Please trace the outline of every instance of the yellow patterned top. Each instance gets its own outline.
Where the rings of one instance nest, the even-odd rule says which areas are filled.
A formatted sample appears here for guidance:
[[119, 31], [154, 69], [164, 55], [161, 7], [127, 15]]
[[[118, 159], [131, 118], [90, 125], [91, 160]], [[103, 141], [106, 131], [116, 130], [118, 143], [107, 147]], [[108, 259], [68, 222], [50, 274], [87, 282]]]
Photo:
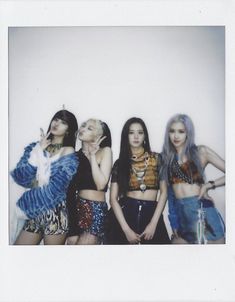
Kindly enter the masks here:
[[[161, 162], [161, 158], [160, 154], [153, 152], [150, 153], [146, 152], [133, 159], [132, 157], [131, 163], [131, 167], [129, 185], [128, 191], [132, 191], [141, 190], [139, 185], [143, 184], [146, 186], [146, 190], [150, 189], [157, 190], [159, 189], [160, 175]], [[115, 162], [113, 169], [111, 182], [117, 182], [118, 176], [117, 178], [117, 173], [118, 161]]]

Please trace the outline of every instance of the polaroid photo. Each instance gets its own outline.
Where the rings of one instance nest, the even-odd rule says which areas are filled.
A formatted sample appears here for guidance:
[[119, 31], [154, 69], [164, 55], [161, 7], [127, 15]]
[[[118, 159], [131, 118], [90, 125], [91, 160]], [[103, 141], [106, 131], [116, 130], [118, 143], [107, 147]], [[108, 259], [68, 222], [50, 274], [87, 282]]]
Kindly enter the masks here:
[[[153, 2], [149, 1], [103, 1], [89, 2], [84, 1], [0, 2], [2, 20], [0, 30], [2, 44], [1, 55], [1, 78], [3, 146], [1, 179], [3, 186], [2, 195], [0, 245], [1, 280], [4, 286], [0, 295], [0, 301], [235, 301], [233, 283], [235, 271], [234, 226], [235, 211], [233, 206], [232, 187], [234, 177], [233, 166], [233, 107], [232, 103], [234, 72], [234, 29], [232, 20], [233, 2], [213, 1], [180, 1]], [[108, 245], [49, 245], [40, 237], [29, 245], [14, 245], [22, 229], [41, 234], [32, 222], [26, 223], [26, 217], [19, 212], [19, 200], [29, 189], [17, 184], [12, 174], [23, 154], [31, 144], [39, 141], [42, 128], [45, 134], [55, 113], [64, 109], [74, 114], [80, 127], [91, 118], [101, 120], [108, 125], [111, 133], [113, 162], [119, 158], [121, 133], [126, 120], [136, 117], [144, 121], [148, 130], [151, 150], [159, 153], [163, 151], [167, 123], [176, 113], [190, 116], [195, 128], [195, 144], [208, 147], [226, 162], [226, 184], [209, 191], [226, 231], [226, 238], [224, 244], [192, 244]], [[224, 177], [219, 166], [208, 165], [205, 170], [205, 179], [211, 181]], [[163, 212], [164, 221], [169, 239], [173, 234], [167, 202]], [[110, 182], [105, 195], [108, 208], [110, 208]], [[77, 151], [82, 147], [79, 138], [75, 147]]]

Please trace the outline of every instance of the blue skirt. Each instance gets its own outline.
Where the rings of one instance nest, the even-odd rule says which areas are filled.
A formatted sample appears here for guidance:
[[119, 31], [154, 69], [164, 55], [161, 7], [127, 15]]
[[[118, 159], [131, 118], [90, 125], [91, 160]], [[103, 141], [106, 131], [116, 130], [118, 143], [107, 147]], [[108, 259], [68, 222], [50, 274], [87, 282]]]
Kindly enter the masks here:
[[188, 242], [194, 244], [202, 244], [208, 241], [212, 241], [220, 239], [225, 236], [225, 228], [223, 219], [211, 200], [205, 199], [201, 199], [199, 200], [197, 196], [193, 196], [176, 200], [175, 204], [177, 213], [179, 220], [179, 227], [178, 232], [181, 237]]

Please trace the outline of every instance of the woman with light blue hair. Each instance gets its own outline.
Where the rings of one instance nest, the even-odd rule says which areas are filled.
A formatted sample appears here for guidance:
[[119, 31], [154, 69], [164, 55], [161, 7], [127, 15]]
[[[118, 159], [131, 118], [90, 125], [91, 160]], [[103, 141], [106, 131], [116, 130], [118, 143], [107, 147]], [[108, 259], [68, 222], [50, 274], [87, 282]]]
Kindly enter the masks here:
[[194, 126], [190, 117], [184, 114], [177, 114], [170, 119], [167, 124], [162, 155], [163, 161], [163, 173], [168, 181], [169, 188], [168, 194], [169, 219], [173, 232], [172, 243], [177, 244], [196, 244], [215, 243], [220, 244], [225, 242], [225, 234], [224, 223], [219, 213], [215, 207], [212, 199], [208, 194], [209, 190], [225, 185], [225, 176], [210, 181], [206, 181], [204, 171], [207, 165], [211, 164], [224, 173], [225, 171], [225, 162], [221, 157], [208, 147], [202, 145], [196, 146], [194, 140]]

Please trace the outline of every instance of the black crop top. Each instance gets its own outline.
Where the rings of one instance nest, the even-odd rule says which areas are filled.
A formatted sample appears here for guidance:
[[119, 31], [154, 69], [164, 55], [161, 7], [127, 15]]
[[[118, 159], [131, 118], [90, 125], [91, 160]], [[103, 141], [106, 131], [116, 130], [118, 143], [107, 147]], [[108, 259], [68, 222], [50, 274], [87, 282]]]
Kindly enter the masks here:
[[[75, 154], [78, 156], [79, 164], [78, 170], [74, 177], [73, 176], [72, 184], [75, 188], [75, 189], [79, 191], [82, 190], [97, 190], [97, 188], [92, 176], [91, 166], [89, 161], [82, 151], [82, 149], [81, 149]], [[106, 192], [107, 192], [108, 184], [107, 184], [105, 188], [102, 190], [99, 191]]]

